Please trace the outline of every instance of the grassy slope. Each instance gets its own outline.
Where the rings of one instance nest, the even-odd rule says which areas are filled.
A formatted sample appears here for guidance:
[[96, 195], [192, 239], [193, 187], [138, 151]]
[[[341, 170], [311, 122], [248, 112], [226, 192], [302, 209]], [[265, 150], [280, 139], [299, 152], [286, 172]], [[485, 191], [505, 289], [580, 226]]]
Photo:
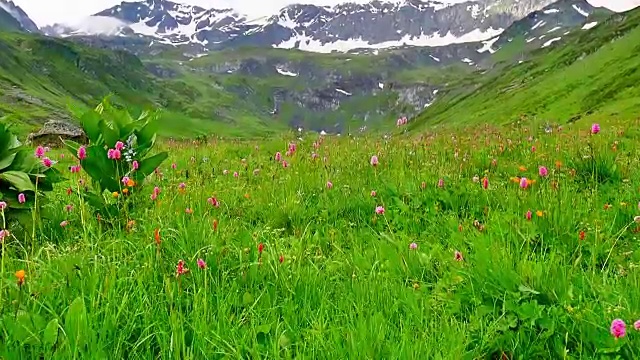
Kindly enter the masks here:
[[198, 88], [183, 81], [156, 79], [148, 73], [138, 58], [123, 52], [95, 49], [62, 40], [17, 33], [0, 33], [0, 114], [10, 114], [18, 125], [18, 131], [27, 132], [48, 119], [68, 117], [67, 105], [82, 107], [95, 106], [104, 95], [114, 94], [116, 101], [131, 108], [135, 113], [149, 108], [161, 107], [165, 109], [162, 119], [162, 134], [174, 136], [191, 136], [201, 133], [217, 133], [236, 136], [263, 134], [275, 129], [254, 116], [218, 116], [215, 111], [219, 102], [207, 99], [224, 99], [224, 94], [212, 88]]
[[412, 127], [419, 128], [425, 124], [482, 122], [501, 123], [510, 122], [523, 114], [534, 117], [541, 121], [564, 122], [584, 117], [594, 118], [609, 117], [634, 118], [640, 109], [640, 59], [635, 55], [640, 49], [640, 10], [635, 10], [627, 13], [615, 15], [591, 30], [569, 36], [563, 44], [535, 51], [531, 60], [497, 69], [474, 79], [468, 79], [442, 92], [442, 98], [420, 115]]
[[[443, 86], [449, 82], [460, 78], [469, 73], [469, 67], [465, 65], [438, 68], [414, 62], [410, 55], [403, 54], [414, 50], [391, 50], [375, 55], [335, 54], [318, 54], [296, 50], [242, 48], [215, 52], [208, 55], [182, 64], [181, 70], [184, 74], [186, 69], [195, 69], [199, 71], [196, 81], [205, 79], [209, 82], [216, 82], [225, 89], [239, 89], [246, 94], [255, 111], [273, 108], [272, 95], [276, 89], [286, 89], [301, 92], [310, 89], [332, 89], [332, 84], [325, 81], [327, 77], [340, 74], [344, 82], [349, 83], [358, 78], [385, 78], [384, 82], [402, 86], [410, 86], [424, 84]], [[313, 125], [317, 127], [321, 125], [328, 130], [337, 122], [345, 122], [344, 131], [353, 130], [365, 124], [370, 128], [378, 128], [394, 119], [405, 108], [396, 104], [398, 95], [387, 87], [382, 90], [375, 89], [375, 94], [348, 97], [340, 100], [340, 110], [317, 112], [302, 108], [295, 103], [287, 102], [282, 105], [278, 114], [272, 118], [281, 123], [290, 123], [291, 119], [302, 118], [305, 126]], [[211, 66], [245, 61], [289, 63], [294, 67], [308, 68], [312, 72], [299, 77], [282, 76], [276, 73], [274, 68], [269, 74], [204, 74]], [[163, 59], [157, 59], [152, 61], [175, 69], [178, 62], [169, 55]], [[362, 114], [368, 114], [372, 120], [364, 124]]]

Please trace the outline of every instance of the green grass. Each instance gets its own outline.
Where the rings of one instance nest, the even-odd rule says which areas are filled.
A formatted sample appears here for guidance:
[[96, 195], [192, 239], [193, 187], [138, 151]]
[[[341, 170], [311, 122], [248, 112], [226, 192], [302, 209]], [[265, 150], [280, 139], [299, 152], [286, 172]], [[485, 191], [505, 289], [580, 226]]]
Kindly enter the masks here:
[[[599, 135], [588, 135], [589, 124], [569, 126], [547, 135], [532, 122], [504, 128], [479, 126], [427, 134], [419, 141], [411, 137], [357, 139], [290, 135], [261, 141], [218, 141], [207, 145], [176, 142], [160, 146], [172, 155], [161, 168], [162, 178], [152, 175], [143, 187], [132, 190], [143, 193], [135, 210], [121, 215], [133, 225], [129, 229], [107, 228], [79, 199], [79, 179], [86, 175], [65, 173], [69, 180], [55, 189], [51, 220], [37, 224], [35, 241], [24, 239], [17, 230], [3, 242], [0, 284], [0, 358], [74, 358], [199, 359], [203, 358], [452, 359], [506, 358], [521, 359], [598, 358], [639, 358], [640, 335], [630, 325], [640, 317], [637, 285], [640, 280], [637, 230], [639, 173], [638, 122], [606, 120]], [[612, 319], [624, 319], [628, 325], [628, 336], [617, 341], [608, 333]], [[512, 179], [520, 175], [537, 181], [524, 191]], [[176, 278], [176, 264], [183, 259], [190, 273]], [[26, 283], [18, 287], [14, 272], [25, 269]], [[297, 152], [290, 156], [284, 154], [290, 141], [297, 142]], [[155, 203], [149, 197], [154, 185], [163, 189]], [[288, 168], [273, 160], [275, 152], [282, 152]], [[538, 166], [546, 166], [551, 174], [546, 179], [538, 175]], [[72, 163], [68, 153], [56, 167], [65, 168]], [[217, 209], [207, 203], [212, 195], [222, 203]], [[376, 169], [368, 163], [373, 154], [381, 160]], [[472, 178], [488, 178], [487, 190]], [[208, 268], [199, 270], [196, 259], [204, 259]], [[160, 230], [161, 244], [154, 242], [155, 228]], [[376, 206], [384, 206], [384, 214], [375, 214]], [[534, 213], [530, 222], [524, 216], [529, 209]], [[454, 260], [456, 250], [465, 260]]]
[[[495, 124], [509, 123], [523, 115], [535, 118], [540, 122], [563, 123], [580, 119], [596, 119], [604, 117], [616, 117], [633, 120], [640, 109], [640, 71], [640, 60], [635, 56], [640, 38], [640, 11], [635, 10], [627, 13], [614, 15], [590, 31], [585, 31], [565, 38], [562, 44], [535, 51], [530, 58], [521, 64], [516, 63], [499, 67], [475, 79], [467, 79], [442, 91], [439, 100], [422, 114], [413, 127], [418, 128], [426, 124], [489, 122]], [[500, 50], [495, 55], [498, 60], [505, 57]], [[513, 57], [511, 52], [507, 57]]]
[[134, 114], [146, 110], [161, 107], [163, 111], [161, 119], [161, 135], [175, 137], [191, 137], [203, 134], [211, 134], [240, 137], [263, 136], [283, 131], [286, 127], [276, 124], [271, 124], [261, 115], [244, 109], [239, 98], [223, 91], [212, 88], [200, 80], [190, 82], [190, 78], [172, 79], [159, 79], [152, 76], [138, 58], [125, 52], [91, 48], [63, 40], [18, 33], [0, 33], [0, 116], [8, 115], [21, 134], [37, 129], [47, 119], [71, 119], [67, 106], [91, 108], [97, 105], [103, 97], [112, 94], [115, 103], [129, 108]]

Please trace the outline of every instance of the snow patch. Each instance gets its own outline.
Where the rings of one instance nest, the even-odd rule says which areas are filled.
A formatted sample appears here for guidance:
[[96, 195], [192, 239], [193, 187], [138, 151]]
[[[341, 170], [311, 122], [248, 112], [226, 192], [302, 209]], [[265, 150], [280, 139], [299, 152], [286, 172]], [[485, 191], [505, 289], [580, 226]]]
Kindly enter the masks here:
[[434, 61], [439, 62], [440, 62], [440, 59], [432, 55], [429, 55]]
[[546, 32], [549, 33], [550, 33], [558, 30], [562, 28], [558, 26], [557, 26], [553, 28]]
[[380, 82], [379, 84], [378, 82], [378, 86], [380, 89], [384, 89], [384, 83]]
[[478, 53], [483, 53], [487, 51], [491, 54], [495, 53], [497, 51], [492, 48], [493, 44], [499, 40], [499, 36], [495, 37], [495, 38], [481, 42], [483, 43], [483, 47], [477, 50]]
[[276, 71], [280, 74], [285, 76], [296, 77], [299, 75], [296, 73], [291, 72], [283, 69], [281, 69], [278, 67], [276, 67]]
[[127, 27], [126, 23], [116, 18], [104, 16], [89, 16], [78, 22], [68, 25], [73, 31], [70, 33], [64, 34], [68, 36], [73, 35], [104, 35], [111, 36], [120, 35], [123, 29]]
[[593, 28], [598, 25], [598, 22], [591, 22], [586, 24], [581, 28], [584, 30], [588, 30]]
[[543, 48], [550, 46], [553, 43], [557, 41], [561, 40], [561, 37], [556, 37], [558, 38], [554, 38], [550, 40], [549, 40], [542, 45], [542, 49]]
[[558, 9], [547, 9], [549, 10], [544, 10], [543, 13], [545, 14], [549, 14], [558, 13], [561, 11]]
[[475, 64], [474, 63], [471, 59], [467, 58], [465, 58], [461, 60], [462, 62], [466, 63], [471, 66]]
[[531, 30], [535, 30], [537, 28], [542, 26], [546, 24], [547, 23], [543, 20], [542, 20], [538, 22], [531, 28]]
[[348, 92], [341, 89], [336, 88], [335, 90], [338, 92], [348, 96], [351, 96], [352, 94]]
[[[324, 53], [329, 53], [334, 51], [345, 52], [355, 49], [362, 48], [382, 49], [406, 45], [411, 46], [435, 47], [470, 42], [477, 42], [493, 38], [501, 33], [504, 29], [497, 29], [489, 28], [486, 32], [476, 29], [461, 36], [456, 36], [449, 32], [444, 36], [439, 33], [428, 35], [423, 33], [419, 36], [405, 35], [399, 40], [382, 42], [373, 44], [368, 41], [361, 38], [357, 38], [346, 40], [338, 40], [333, 42], [323, 43], [305, 34], [299, 34], [288, 39], [278, 44], [273, 45], [274, 48], [281, 48], [288, 49], [295, 48], [305, 51]], [[373, 55], [377, 55], [376, 50]]]
[[574, 3], [572, 6], [574, 10], [575, 10], [579, 13], [585, 17], [588, 17], [589, 15], [590, 14], [576, 5]]

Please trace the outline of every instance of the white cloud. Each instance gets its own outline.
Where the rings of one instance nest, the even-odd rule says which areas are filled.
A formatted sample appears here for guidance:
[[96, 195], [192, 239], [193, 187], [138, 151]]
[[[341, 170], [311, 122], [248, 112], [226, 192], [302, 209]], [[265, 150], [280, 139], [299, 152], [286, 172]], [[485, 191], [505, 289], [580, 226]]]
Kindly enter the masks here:
[[[40, 26], [56, 23], [72, 23], [77, 22], [84, 18], [121, 2], [117, 0], [12, 0], [18, 5]], [[233, 8], [242, 13], [252, 16], [260, 16], [273, 13], [287, 5], [295, 3], [312, 3], [320, 5], [334, 5], [338, 3], [347, 2], [342, 0], [171, 0], [178, 3], [182, 2], [201, 6], [207, 8]], [[640, 0], [587, 0], [594, 5], [608, 7], [615, 11], [625, 11], [640, 5]], [[352, 2], [366, 3], [371, 0], [348, 0]], [[462, 2], [465, 0], [439, 0], [443, 2]]]

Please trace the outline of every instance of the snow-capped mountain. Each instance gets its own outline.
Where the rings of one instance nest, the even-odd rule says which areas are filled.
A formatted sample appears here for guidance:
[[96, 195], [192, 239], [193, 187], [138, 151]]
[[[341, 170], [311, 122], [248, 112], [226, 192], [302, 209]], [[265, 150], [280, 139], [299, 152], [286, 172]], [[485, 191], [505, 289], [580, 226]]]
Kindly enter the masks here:
[[597, 25], [597, 21], [589, 21], [588, 18], [596, 12], [600, 12], [603, 15], [607, 15], [612, 12], [604, 8], [597, 8], [593, 6], [585, 0], [560, 0], [532, 13], [521, 19], [515, 22], [507, 29], [497, 37], [488, 40], [484, 42], [485, 46], [480, 50], [493, 53], [508, 43], [512, 42], [515, 38], [523, 37], [528, 47], [547, 47], [556, 42], [561, 41], [563, 37], [576, 30], [587, 30]]
[[59, 36], [77, 36], [98, 35], [114, 37], [134, 37], [148, 39], [148, 45], [165, 44], [176, 46], [189, 45], [208, 50], [247, 45], [297, 49], [320, 52], [346, 51], [358, 48], [385, 48], [405, 45], [428, 46], [440, 46], [458, 43], [475, 42], [494, 38], [513, 23], [530, 13], [551, 4], [555, 0], [471, 0], [464, 2], [449, 0], [397, 0], [385, 1], [375, 0], [366, 4], [345, 3], [331, 7], [311, 5], [293, 5], [285, 7], [275, 15], [253, 19], [229, 9], [206, 9], [165, 0], [148, 0], [139, 2], [125, 2], [94, 15], [100, 21], [91, 21], [92, 26], [65, 26], [55, 25], [44, 29], [46, 33]]
[[[3, 11], [12, 17], [16, 22], [19, 27], [15, 30], [21, 30], [34, 33], [39, 32], [38, 27], [20, 7], [15, 4], [10, 0], [0, 0], [0, 11]], [[11, 19], [7, 19], [7, 21], [11, 21]]]

